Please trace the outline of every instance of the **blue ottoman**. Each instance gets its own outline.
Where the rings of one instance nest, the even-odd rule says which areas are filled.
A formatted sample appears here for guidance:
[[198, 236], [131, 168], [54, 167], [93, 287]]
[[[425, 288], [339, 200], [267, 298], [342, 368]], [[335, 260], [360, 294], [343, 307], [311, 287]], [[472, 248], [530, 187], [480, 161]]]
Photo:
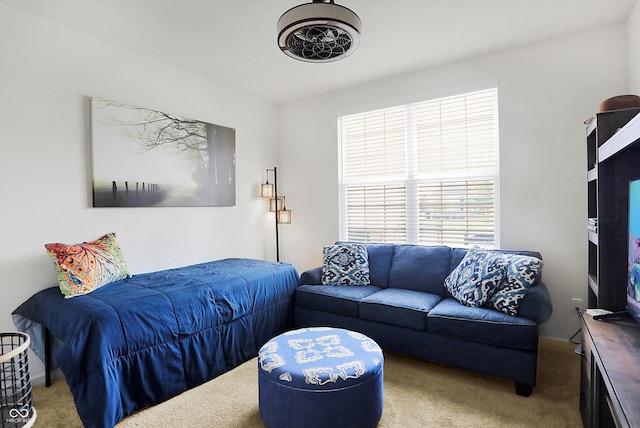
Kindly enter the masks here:
[[262, 420], [267, 427], [303, 427], [307, 428], [320, 427], [375, 427], [381, 418], [383, 407], [383, 355], [379, 346], [371, 339], [363, 334], [337, 328], [315, 327], [300, 329], [281, 334], [268, 342], [259, 350], [258, 363], [259, 410]]

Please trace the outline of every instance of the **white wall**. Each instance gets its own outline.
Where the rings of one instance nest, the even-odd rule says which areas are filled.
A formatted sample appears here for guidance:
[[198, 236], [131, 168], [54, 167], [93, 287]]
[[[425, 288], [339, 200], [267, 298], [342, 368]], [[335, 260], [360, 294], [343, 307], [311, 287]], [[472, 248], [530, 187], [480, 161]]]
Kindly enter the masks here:
[[[0, 3], [0, 331], [15, 330], [10, 313], [34, 292], [56, 284], [53, 266], [42, 245], [49, 242], [72, 243], [95, 239], [107, 232], [116, 232], [132, 273], [138, 273], [227, 257], [248, 257], [274, 259], [273, 228], [264, 200], [259, 198], [258, 187], [265, 178], [265, 168], [273, 166], [277, 158], [278, 110], [276, 106], [234, 89], [219, 85], [121, 48], [70, 30]], [[235, 207], [167, 208], [92, 208], [90, 180], [91, 172], [89, 112], [88, 99], [92, 96], [99, 96], [226, 126], [236, 128], [236, 152], [237, 202]], [[35, 375], [42, 371], [36, 362]]]
[[283, 106], [281, 117], [281, 163], [283, 172], [282, 187], [296, 220], [282, 234], [283, 253], [301, 270], [321, 264], [321, 247], [338, 239], [338, 169], [336, 119], [339, 115], [472, 90], [497, 82], [499, 90], [501, 180], [501, 244], [503, 248], [533, 249], [541, 252], [545, 260], [543, 279], [550, 289], [555, 309], [552, 319], [542, 326], [542, 335], [567, 339], [577, 331], [580, 323], [571, 305], [571, 297], [587, 298], [586, 185], [586, 149], [584, 120], [596, 113], [600, 100], [627, 91], [627, 60], [626, 27], [622, 25], [603, 28], [391, 78]]
[[628, 35], [628, 47], [629, 69], [629, 89], [628, 93], [633, 94], [640, 95], [640, 1], [637, 1], [627, 23]]

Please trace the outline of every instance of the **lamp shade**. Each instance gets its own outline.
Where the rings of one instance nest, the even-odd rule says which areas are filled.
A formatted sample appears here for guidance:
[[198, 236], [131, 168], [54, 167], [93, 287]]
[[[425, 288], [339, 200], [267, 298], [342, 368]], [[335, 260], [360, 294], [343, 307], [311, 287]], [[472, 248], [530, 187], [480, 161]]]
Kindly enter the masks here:
[[264, 198], [273, 198], [274, 196], [274, 185], [270, 183], [267, 182], [261, 185], [261, 197]]
[[283, 224], [291, 224], [291, 210], [287, 210], [286, 207], [277, 212], [278, 219], [278, 223]]
[[270, 204], [270, 212], [274, 212], [279, 211], [282, 209], [282, 204], [283, 198], [281, 197], [276, 198], [278, 199], [272, 198], [271, 197]]

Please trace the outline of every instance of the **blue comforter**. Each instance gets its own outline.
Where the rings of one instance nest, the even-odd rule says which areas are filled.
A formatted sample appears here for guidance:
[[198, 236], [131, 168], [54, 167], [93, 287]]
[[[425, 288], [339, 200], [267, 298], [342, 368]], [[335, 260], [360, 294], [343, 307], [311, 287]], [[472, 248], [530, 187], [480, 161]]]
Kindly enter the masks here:
[[73, 395], [80, 418], [86, 427], [111, 427], [124, 417], [142, 408], [162, 402], [219, 375], [256, 356], [259, 348], [269, 339], [287, 329], [292, 323], [292, 298], [299, 281], [297, 270], [289, 264], [246, 259], [227, 259], [185, 267], [138, 275], [108, 285], [86, 295], [65, 299], [56, 286], [36, 293], [13, 312], [15, 325], [24, 332], [44, 325], [60, 343], [54, 356], [64, 375]]

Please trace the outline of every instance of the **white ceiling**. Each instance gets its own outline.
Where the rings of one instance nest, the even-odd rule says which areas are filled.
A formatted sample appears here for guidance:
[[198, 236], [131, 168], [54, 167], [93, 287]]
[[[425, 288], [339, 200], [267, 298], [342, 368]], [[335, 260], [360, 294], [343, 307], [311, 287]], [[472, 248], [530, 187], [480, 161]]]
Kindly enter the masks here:
[[216, 81], [237, 87], [277, 103], [283, 103], [356, 84], [460, 59], [479, 55], [604, 25], [625, 22], [637, 0], [336, 0], [337, 4], [350, 8], [360, 16], [363, 25], [361, 46], [355, 54], [338, 62], [319, 64], [299, 62], [281, 53], [276, 44], [276, 23], [281, 14], [292, 7], [310, 0], [1, 0], [8, 4]]

